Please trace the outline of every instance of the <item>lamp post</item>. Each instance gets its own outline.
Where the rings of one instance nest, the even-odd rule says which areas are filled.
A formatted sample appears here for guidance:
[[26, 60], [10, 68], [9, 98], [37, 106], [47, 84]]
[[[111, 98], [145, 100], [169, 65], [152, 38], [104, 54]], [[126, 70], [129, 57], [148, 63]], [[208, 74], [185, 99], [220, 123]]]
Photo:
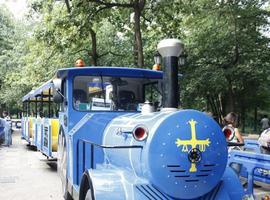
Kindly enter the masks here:
[[158, 51], [156, 51], [156, 53], [154, 55], [154, 61], [155, 63], [152, 68], [154, 70], [161, 70], [161, 66], [162, 58]]
[[178, 64], [180, 67], [185, 65], [187, 56], [186, 54], [181, 54], [178, 59]]

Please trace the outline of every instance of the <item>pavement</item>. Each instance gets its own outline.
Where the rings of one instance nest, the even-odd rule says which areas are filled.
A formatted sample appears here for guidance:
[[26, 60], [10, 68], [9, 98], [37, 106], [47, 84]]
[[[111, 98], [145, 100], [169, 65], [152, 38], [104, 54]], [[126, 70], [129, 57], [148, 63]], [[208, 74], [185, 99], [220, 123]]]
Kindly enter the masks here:
[[23, 140], [21, 140], [20, 133], [16, 130], [13, 135], [13, 145], [9, 147], [0, 146], [0, 200], [62, 200], [61, 189], [61, 182], [59, 177], [57, 173], [57, 167], [56, 163], [47, 162], [47, 158], [39, 152], [32, 149], [26, 145], [27, 143]]

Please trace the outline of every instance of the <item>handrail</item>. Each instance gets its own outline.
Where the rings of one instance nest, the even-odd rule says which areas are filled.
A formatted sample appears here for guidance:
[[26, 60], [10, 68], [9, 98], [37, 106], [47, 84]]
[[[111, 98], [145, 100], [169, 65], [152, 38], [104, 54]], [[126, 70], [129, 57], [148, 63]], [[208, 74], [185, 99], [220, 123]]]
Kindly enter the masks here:
[[76, 164], [77, 166], [77, 184], [79, 184], [79, 147], [80, 143], [82, 143], [83, 153], [83, 164], [82, 162], [83, 169], [84, 171], [85, 163], [85, 144], [89, 144], [91, 145], [90, 150], [91, 148], [91, 161], [90, 168], [93, 169], [94, 167], [94, 147], [96, 147], [104, 149], [134, 149], [136, 148], [143, 149], [143, 147], [142, 145], [138, 145], [120, 146], [102, 145], [95, 143], [89, 140], [82, 139], [78, 139], [77, 146], [76, 144], [77, 156]]
[[[265, 154], [261, 154], [244, 151], [242, 151], [232, 150], [230, 153], [230, 157], [228, 161], [228, 164], [230, 167], [231, 163], [236, 163], [241, 164], [244, 166], [247, 173], [247, 177], [248, 183], [247, 188], [245, 192], [247, 195], [253, 194], [253, 185], [254, 177], [259, 175], [255, 175], [255, 170], [257, 169], [270, 170], [270, 164], [269, 166], [270, 160], [270, 155]], [[268, 176], [265, 176], [265, 179], [262, 179], [262, 182], [266, 181], [266, 179], [269, 179]]]
[[142, 145], [138, 145], [122, 146], [115, 146], [103, 145], [97, 144], [91, 141], [83, 139], [79, 139], [78, 143], [81, 141], [85, 143], [89, 144], [102, 148], [110, 148], [123, 149], [128, 148], [126, 149], [131, 148], [141, 148], [142, 150], [143, 146]]
[[228, 141], [227, 144], [228, 147], [235, 146], [244, 146], [245, 144], [245, 143], [231, 142]]

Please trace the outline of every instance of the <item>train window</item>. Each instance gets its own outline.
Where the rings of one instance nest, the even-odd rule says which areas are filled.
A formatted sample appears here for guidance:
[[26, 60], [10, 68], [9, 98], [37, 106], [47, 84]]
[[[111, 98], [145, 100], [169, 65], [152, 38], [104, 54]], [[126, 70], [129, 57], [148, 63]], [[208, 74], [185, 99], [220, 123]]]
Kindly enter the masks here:
[[156, 82], [152, 82], [144, 84], [144, 101], [148, 101], [154, 105], [155, 107], [156, 108], [161, 107], [162, 99], [161, 90], [161, 86], [158, 81], [154, 81]]
[[154, 80], [143, 78], [112, 77], [104, 76], [106, 77], [98, 76], [75, 76], [73, 84], [73, 105], [74, 109], [81, 111], [138, 111], [141, 106], [139, 105], [144, 102], [145, 88], [146, 85], [152, 85], [148, 83], [154, 82]]
[[[66, 97], [67, 95], [67, 90], [66, 92], [67, 88], [66, 79], [65, 79], [63, 80], [62, 81], [62, 86], [61, 90], [64, 96]], [[67, 103], [65, 99], [62, 104], [61, 102], [60, 108], [60, 112], [61, 110], [62, 112], [66, 111], [67, 107]]]

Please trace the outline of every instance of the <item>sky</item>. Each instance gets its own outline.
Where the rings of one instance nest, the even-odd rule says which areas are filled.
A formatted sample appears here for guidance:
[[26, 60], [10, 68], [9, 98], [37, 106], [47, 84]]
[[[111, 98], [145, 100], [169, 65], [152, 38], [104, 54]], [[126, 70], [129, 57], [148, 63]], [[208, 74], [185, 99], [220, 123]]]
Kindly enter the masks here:
[[4, 3], [6, 5], [12, 14], [13, 14], [15, 18], [20, 19], [22, 18], [25, 12], [27, 7], [27, 3], [25, 2], [28, 0], [0, 0], [0, 5], [1, 7]]

